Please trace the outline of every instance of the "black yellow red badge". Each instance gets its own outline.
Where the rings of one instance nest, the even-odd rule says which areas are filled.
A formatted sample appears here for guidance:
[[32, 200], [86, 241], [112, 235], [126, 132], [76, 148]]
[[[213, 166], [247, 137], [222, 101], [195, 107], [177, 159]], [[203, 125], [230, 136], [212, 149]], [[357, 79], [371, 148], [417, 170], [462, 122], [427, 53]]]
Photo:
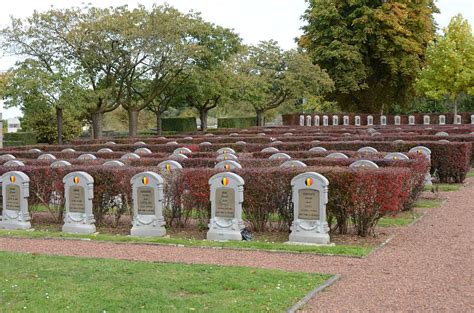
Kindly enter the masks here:
[[313, 179], [311, 178], [306, 178], [305, 183], [305, 185], [309, 187], [312, 186], [313, 182]]
[[77, 176], [76, 175], [73, 179], [73, 181], [76, 185], [77, 184], [80, 182], [80, 178]]
[[229, 170], [230, 167], [229, 164], [225, 164], [224, 167], [226, 170]]
[[221, 182], [222, 182], [223, 187], [224, 186], [227, 186], [229, 182], [228, 178], [226, 178], [224, 177]]
[[165, 168], [167, 172], [168, 170], [168, 173], [171, 169], [171, 168], [170, 164], [165, 164]]
[[145, 175], [142, 179], [143, 186], [144, 185], [148, 185], [149, 181], [149, 180]]
[[14, 176], [10, 176], [10, 182], [13, 183], [16, 181], [16, 177]]

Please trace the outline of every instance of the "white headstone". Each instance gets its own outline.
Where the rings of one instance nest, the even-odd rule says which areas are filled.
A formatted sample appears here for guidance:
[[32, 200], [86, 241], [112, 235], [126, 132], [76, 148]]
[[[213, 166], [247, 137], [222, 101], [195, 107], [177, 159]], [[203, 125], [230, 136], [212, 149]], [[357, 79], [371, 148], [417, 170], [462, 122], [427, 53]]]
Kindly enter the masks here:
[[270, 160], [274, 160], [281, 159], [287, 160], [291, 159], [291, 156], [287, 155], [289, 154], [279, 152], [279, 153], [272, 154], [269, 158]]
[[237, 141], [236, 144], [240, 145], [244, 145], [247, 143], [244, 141]]
[[[193, 140], [193, 137], [189, 136], [185, 137], [184, 136], [183, 140]], [[234, 133], [229, 134], [232, 135], [236, 133]]]
[[113, 150], [109, 148], [102, 148], [98, 150], [97, 153], [109, 153], [113, 152]]
[[345, 126], [349, 126], [349, 116], [345, 115], [343, 117], [343, 125]]
[[384, 159], [389, 160], [408, 160], [409, 158], [405, 154], [397, 152], [392, 152], [394, 153], [389, 153], [384, 156]]
[[227, 153], [236, 154], [235, 150], [231, 148], [227, 147], [224, 147], [217, 150], [218, 155], [219, 154], [225, 154]]
[[474, 115], [471, 115], [470, 119], [471, 117], [471, 124], [474, 124]]
[[209, 179], [211, 207], [211, 217], [207, 234], [207, 239], [220, 241], [223, 240], [230, 240], [241, 241], [242, 237], [241, 232], [244, 228], [244, 224], [242, 218], [242, 204], [244, 200], [244, 180], [236, 174], [231, 172], [221, 172], [213, 176]]
[[326, 155], [326, 158], [337, 158], [348, 159], [348, 156], [342, 153], [336, 152], [335, 153], [331, 153], [328, 155]]
[[327, 245], [330, 244], [329, 229], [326, 219], [326, 207], [328, 200], [328, 191], [329, 181], [323, 175], [313, 172], [307, 172], [298, 175], [292, 179], [291, 183], [292, 189], [292, 199], [294, 210], [294, 219], [292, 223], [291, 230], [289, 237], [289, 243], [303, 243]]
[[442, 139], [437, 142], [444, 143], [450, 143], [450, 141], [445, 139]]
[[37, 160], [56, 160], [56, 157], [54, 155], [50, 154], [40, 154], [42, 155], [38, 156]]
[[320, 126], [320, 117], [317, 115], [315, 115], [314, 118], [314, 125], [316, 126]]
[[386, 126], [387, 124], [387, 119], [385, 115], [381, 115], [380, 118], [380, 125], [382, 126]]
[[304, 126], [305, 124], [305, 119], [304, 115], [300, 115], [299, 118], [299, 126]]
[[182, 148], [178, 148], [173, 151], [173, 154], [184, 154], [184, 155], [188, 154], [192, 154], [192, 150], [186, 147], [180, 147]]
[[85, 153], [87, 154], [83, 154], [78, 157], [79, 160], [94, 160], [98, 158], [94, 155], [90, 154]]
[[167, 161], [163, 161], [158, 164], [157, 167], [168, 172], [169, 172], [176, 169], [181, 169], [183, 168], [181, 164], [178, 162], [174, 160], [165, 160]]
[[355, 116], [355, 126], [360, 126], [361, 124], [361, 120], [360, 116]]
[[448, 136], [450, 135], [446, 132], [445, 132], [441, 131], [443, 132], [438, 132], [434, 135], [437, 136]]
[[170, 141], [165, 143], [167, 145], [178, 145], [178, 142], [174, 141]]
[[77, 151], [71, 148], [66, 148], [62, 150], [61, 151], [61, 152], [66, 153], [72, 153]]
[[304, 163], [298, 160], [288, 160], [284, 162], [279, 166], [282, 167], [288, 167], [292, 168], [297, 167], [304, 167], [308, 166]]
[[25, 174], [18, 171], [10, 171], [3, 174], [1, 178], [2, 186], [3, 207], [2, 212], [2, 218], [0, 224], [0, 229], [31, 229], [30, 217], [28, 209], [29, 186], [30, 178]]
[[232, 160], [237, 161], [238, 159], [239, 158], [235, 155], [231, 153], [227, 153], [223, 154], [219, 154], [216, 158], [216, 160], [220, 161], [225, 160]]
[[127, 159], [140, 159], [140, 156], [138, 154], [134, 153], [127, 153], [123, 155], [122, 155], [120, 159], [124, 160]]
[[262, 132], [261, 133], [257, 133], [257, 136], [266, 136], [266, 134]]
[[445, 115], [439, 115], [438, 120], [439, 118], [439, 125], [445, 125], [446, 123], [446, 119]]
[[62, 231], [68, 233], [72, 233], [91, 234], [96, 232], [95, 221], [93, 214], [92, 200], [94, 196], [93, 188], [94, 180], [88, 173], [79, 171], [80, 172], [72, 172], [64, 176], [63, 180], [66, 200], [65, 205], [65, 216]]
[[[415, 153], [424, 155], [429, 161], [431, 166], [431, 151], [429, 148], [422, 146], [418, 146], [411, 148], [409, 151], [409, 153]], [[425, 176], [425, 185], [432, 185], [432, 178], [430, 173], [430, 169], [428, 169], [428, 171]]]
[[462, 119], [461, 115], [456, 115], [455, 119], [454, 124], [462, 124]]
[[207, 133], [203, 136], [208, 137], [216, 136], [212, 133]]
[[149, 149], [144, 147], [142, 147], [137, 149], [133, 152], [139, 155], [142, 154], [150, 154], [153, 152]]
[[53, 168], [57, 168], [62, 167], [71, 166], [71, 163], [67, 161], [63, 160], [57, 160], [50, 164], [50, 167]]
[[379, 168], [378, 165], [371, 161], [367, 160], [357, 160], [349, 165], [349, 167], [354, 168]]
[[199, 145], [206, 146], [210, 146], [213, 144], [210, 142], [205, 141], [200, 143], [199, 144]]
[[423, 120], [424, 125], [429, 125], [430, 123], [430, 116], [428, 115], [424, 115]]
[[401, 123], [401, 117], [398, 115], [397, 114], [394, 118], [394, 124], [396, 125], [400, 125]]
[[125, 166], [125, 164], [124, 163], [117, 160], [110, 160], [105, 162], [104, 161], [103, 166]]
[[163, 178], [159, 175], [150, 171], [135, 174], [131, 179], [133, 206], [133, 219], [132, 223], [131, 236], [161, 237], [166, 235], [165, 222], [163, 215]]
[[146, 143], [142, 141], [137, 141], [139, 142], [135, 142], [134, 145], [137, 146], [145, 146], [146, 144]]
[[189, 158], [185, 155], [180, 153], [174, 153], [170, 155], [169, 158], [175, 160], [180, 160], [187, 159]]
[[328, 126], [329, 124], [329, 119], [327, 115], [323, 115], [323, 126]]
[[393, 143], [395, 144], [399, 144], [404, 143], [404, 140], [398, 139], [396, 140], [394, 140]]
[[261, 152], [279, 152], [279, 150], [277, 148], [273, 147], [267, 147], [263, 149], [262, 148]]
[[312, 147], [313, 148], [309, 149], [309, 152], [324, 152], [328, 150], [322, 147]]
[[368, 126], [372, 126], [373, 124], [373, 117], [372, 115], [368, 115], [367, 118], [367, 124]]
[[415, 125], [415, 116], [411, 115], [410, 114], [408, 118], [409, 120], [409, 125]]
[[359, 149], [358, 148], [357, 152], [366, 153], [378, 153], [378, 150], [372, 147], [363, 147]]
[[337, 115], [333, 115], [332, 118], [332, 125], [338, 125], [339, 123], [339, 119]]
[[22, 161], [16, 160], [11, 160], [6, 162], [2, 165], [4, 166], [7, 167], [24, 167], [25, 165]]
[[106, 145], [116, 145], [116, 143], [112, 141], [109, 141], [104, 144]]
[[311, 120], [311, 116], [309, 115], [307, 115], [306, 118], [306, 126], [312, 126]]
[[17, 158], [11, 154], [2, 154], [4, 155], [0, 155], [0, 161], [5, 161], [14, 160]]
[[283, 136], [293, 136], [293, 133], [289, 132], [285, 133], [284, 132]]
[[272, 142], [271, 145], [276, 145], [284, 143], [283, 142], [279, 140], [276, 140]]
[[220, 161], [220, 162], [216, 164], [214, 168], [219, 169], [224, 169], [228, 171], [228, 170], [235, 169], [241, 169], [242, 167], [239, 163], [233, 160], [223, 160], [225, 161]]
[[42, 153], [42, 151], [41, 150], [36, 148], [31, 148], [33, 149], [29, 149], [28, 152], [31, 153]]

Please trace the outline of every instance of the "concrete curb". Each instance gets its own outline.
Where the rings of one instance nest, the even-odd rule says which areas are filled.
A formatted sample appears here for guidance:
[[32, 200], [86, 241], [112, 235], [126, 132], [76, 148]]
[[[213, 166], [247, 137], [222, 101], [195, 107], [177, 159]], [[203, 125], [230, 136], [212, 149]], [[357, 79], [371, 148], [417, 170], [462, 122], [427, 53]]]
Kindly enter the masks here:
[[341, 276], [337, 274], [327, 280], [321, 285], [312, 290], [304, 297], [296, 303], [285, 312], [289, 313], [293, 313], [300, 309], [308, 302], [319, 293], [336, 282], [339, 278], [340, 280]]

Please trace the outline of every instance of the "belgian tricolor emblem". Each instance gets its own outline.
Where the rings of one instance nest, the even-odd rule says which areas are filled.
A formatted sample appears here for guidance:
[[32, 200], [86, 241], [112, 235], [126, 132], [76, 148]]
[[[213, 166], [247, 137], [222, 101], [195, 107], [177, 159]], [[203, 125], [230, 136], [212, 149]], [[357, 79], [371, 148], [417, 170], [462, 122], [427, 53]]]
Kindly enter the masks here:
[[144, 185], [148, 185], [149, 181], [149, 180], [145, 175], [142, 179], [142, 184]]
[[394, 155], [393, 160], [398, 160], [398, 158], [399, 157], [395, 156]]
[[305, 185], [309, 187], [312, 186], [313, 182], [313, 179], [311, 178], [306, 178], [305, 183]]
[[171, 170], [171, 166], [168, 162], [166, 165], [165, 163], [165, 170], [169, 172]]
[[229, 170], [230, 167], [229, 164], [225, 164], [224, 167], [226, 170]]
[[223, 186], [227, 186], [229, 182], [228, 178], [224, 177], [221, 182], [222, 182], [222, 184]]
[[73, 178], [73, 182], [76, 184], [78, 184], [80, 182], [80, 178], [78, 176], [74, 176]]
[[11, 183], [15, 183], [16, 179], [16, 177], [14, 176], [10, 176], [10, 181]]

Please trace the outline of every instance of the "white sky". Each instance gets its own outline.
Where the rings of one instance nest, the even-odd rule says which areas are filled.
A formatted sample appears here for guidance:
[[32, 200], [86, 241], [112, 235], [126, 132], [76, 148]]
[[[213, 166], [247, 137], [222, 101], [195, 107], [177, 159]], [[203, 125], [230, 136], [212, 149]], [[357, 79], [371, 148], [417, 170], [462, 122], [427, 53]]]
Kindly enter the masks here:
[[[243, 39], [245, 44], [255, 44], [262, 40], [276, 39], [284, 49], [290, 49], [296, 46], [294, 39], [301, 34], [300, 28], [303, 24], [300, 18], [307, 7], [305, 0], [240, 0], [236, 1], [226, 0], [170, 0], [166, 1], [156, 0], [143, 0], [137, 1], [115, 0], [21, 0], [7, 1], [3, 0], [0, 5], [0, 27], [6, 26], [9, 22], [9, 17], [24, 18], [32, 14], [33, 10], [46, 11], [51, 7], [62, 8], [74, 6], [81, 6], [85, 3], [100, 7], [115, 6], [127, 4], [131, 7], [135, 7], [139, 3], [149, 7], [154, 3], [163, 3], [167, 2], [171, 5], [184, 12], [191, 10], [201, 12], [204, 19], [225, 27], [234, 29]], [[438, 0], [437, 5], [441, 12], [435, 16], [437, 23], [440, 28], [447, 26], [452, 16], [461, 13], [474, 27], [474, 0]], [[5, 71], [15, 63], [15, 58], [0, 55], [0, 71]], [[21, 113], [16, 109], [5, 110], [1, 107], [4, 119], [17, 116]]]

